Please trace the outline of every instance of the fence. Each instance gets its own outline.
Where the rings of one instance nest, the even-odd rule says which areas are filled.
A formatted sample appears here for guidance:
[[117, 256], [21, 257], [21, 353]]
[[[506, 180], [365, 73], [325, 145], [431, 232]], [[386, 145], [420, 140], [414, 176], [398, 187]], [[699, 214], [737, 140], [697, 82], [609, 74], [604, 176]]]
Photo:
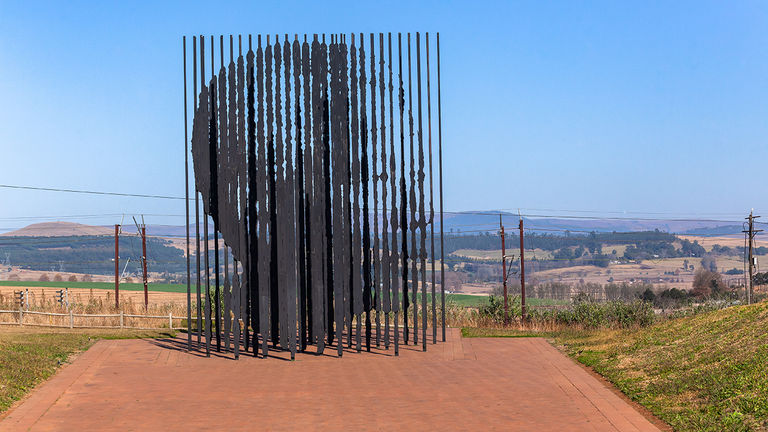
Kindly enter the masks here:
[[[187, 330], [186, 322], [187, 317], [173, 316], [171, 312], [167, 316], [155, 315], [139, 315], [122, 313], [116, 314], [82, 314], [70, 312], [66, 313], [58, 313], [20, 310], [0, 310], [0, 317], [10, 315], [16, 319], [9, 322], [2, 320], [0, 325], [9, 325], [66, 328], [96, 328], [119, 329], [154, 330], [160, 329], [181, 330]], [[97, 319], [116, 322], [117, 325], [87, 325], [88, 319]], [[165, 320], [164, 325], [152, 326], [138, 326], [133, 324], [140, 321], [147, 322], [147, 320], [154, 321]], [[33, 318], [49, 316], [48, 323]], [[174, 321], [183, 321], [183, 325], [174, 328]], [[59, 324], [53, 323], [54, 318], [60, 322]], [[197, 317], [192, 317], [192, 322], [196, 321]]]

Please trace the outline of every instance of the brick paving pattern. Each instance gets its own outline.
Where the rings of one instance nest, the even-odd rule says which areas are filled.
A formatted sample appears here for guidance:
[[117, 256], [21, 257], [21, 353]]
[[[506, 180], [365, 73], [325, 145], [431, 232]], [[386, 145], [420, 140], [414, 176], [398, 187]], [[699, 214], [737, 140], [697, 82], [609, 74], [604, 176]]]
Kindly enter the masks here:
[[392, 350], [345, 354], [341, 359], [328, 355], [299, 354], [293, 363], [281, 352], [265, 360], [243, 355], [237, 362], [228, 354], [209, 358], [184, 352], [186, 338], [159, 340], [102, 340], [36, 390], [0, 422], [1, 431], [172, 430], [464, 430], [549, 431], [654, 431], [659, 430], [628, 403], [541, 338], [462, 339], [458, 330], [450, 329], [448, 342], [430, 346], [425, 354], [416, 346], [401, 346], [400, 356], [394, 358]]

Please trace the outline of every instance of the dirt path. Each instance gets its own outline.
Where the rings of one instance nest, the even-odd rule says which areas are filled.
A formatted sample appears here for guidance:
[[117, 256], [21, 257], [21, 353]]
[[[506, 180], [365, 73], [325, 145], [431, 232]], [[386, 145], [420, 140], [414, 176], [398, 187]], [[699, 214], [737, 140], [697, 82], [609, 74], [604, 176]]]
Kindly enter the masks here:
[[247, 355], [236, 362], [229, 356], [207, 358], [184, 352], [185, 338], [162, 340], [102, 340], [38, 389], [0, 423], [0, 430], [62, 431], [67, 430], [173, 430], [196, 429], [229, 430], [477, 430], [553, 431], [574, 430], [615, 431], [654, 431], [658, 429], [611, 390], [540, 338], [461, 339], [458, 330], [451, 330], [448, 343], [432, 345], [426, 354], [414, 347], [402, 347], [400, 357], [392, 357], [392, 351], [376, 350], [372, 353], [346, 354], [341, 360], [333, 356], [299, 355], [294, 363], [278, 353], [271, 359], [256, 359]]

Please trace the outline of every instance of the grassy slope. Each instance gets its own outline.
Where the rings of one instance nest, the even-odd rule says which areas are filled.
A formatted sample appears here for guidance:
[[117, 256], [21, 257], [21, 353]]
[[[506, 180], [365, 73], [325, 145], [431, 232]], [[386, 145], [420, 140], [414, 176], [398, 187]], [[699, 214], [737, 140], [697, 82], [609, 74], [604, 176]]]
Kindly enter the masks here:
[[[768, 304], [764, 302], [756, 305], [735, 307], [690, 317], [665, 321], [643, 329], [626, 330], [564, 331], [538, 335], [549, 336], [570, 355], [604, 376], [630, 397], [648, 408], [655, 414], [678, 430], [693, 431], [732, 431], [765, 430], [768, 425]], [[490, 331], [479, 329], [466, 329], [466, 336], [522, 336], [527, 334], [516, 331]]]
[[65, 363], [70, 355], [88, 349], [97, 339], [104, 339], [169, 336], [169, 333], [146, 331], [84, 330], [12, 329], [4, 328], [0, 334], [0, 413], [6, 410], [15, 402], [20, 399], [36, 385], [53, 375], [58, 367]]

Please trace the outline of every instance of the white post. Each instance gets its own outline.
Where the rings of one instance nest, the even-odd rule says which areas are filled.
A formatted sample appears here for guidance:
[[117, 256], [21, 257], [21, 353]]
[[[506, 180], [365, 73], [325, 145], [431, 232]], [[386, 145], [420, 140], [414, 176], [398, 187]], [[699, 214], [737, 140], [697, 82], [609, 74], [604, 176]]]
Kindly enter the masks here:
[[124, 313], [122, 310], [120, 313], [120, 329], [123, 329], [124, 327]]
[[173, 330], [172, 323], [172, 312], [169, 312], [169, 330]]
[[74, 328], [73, 327], [73, 313], [71, 309], [69, 311], [70, 325], [70, 329]]

